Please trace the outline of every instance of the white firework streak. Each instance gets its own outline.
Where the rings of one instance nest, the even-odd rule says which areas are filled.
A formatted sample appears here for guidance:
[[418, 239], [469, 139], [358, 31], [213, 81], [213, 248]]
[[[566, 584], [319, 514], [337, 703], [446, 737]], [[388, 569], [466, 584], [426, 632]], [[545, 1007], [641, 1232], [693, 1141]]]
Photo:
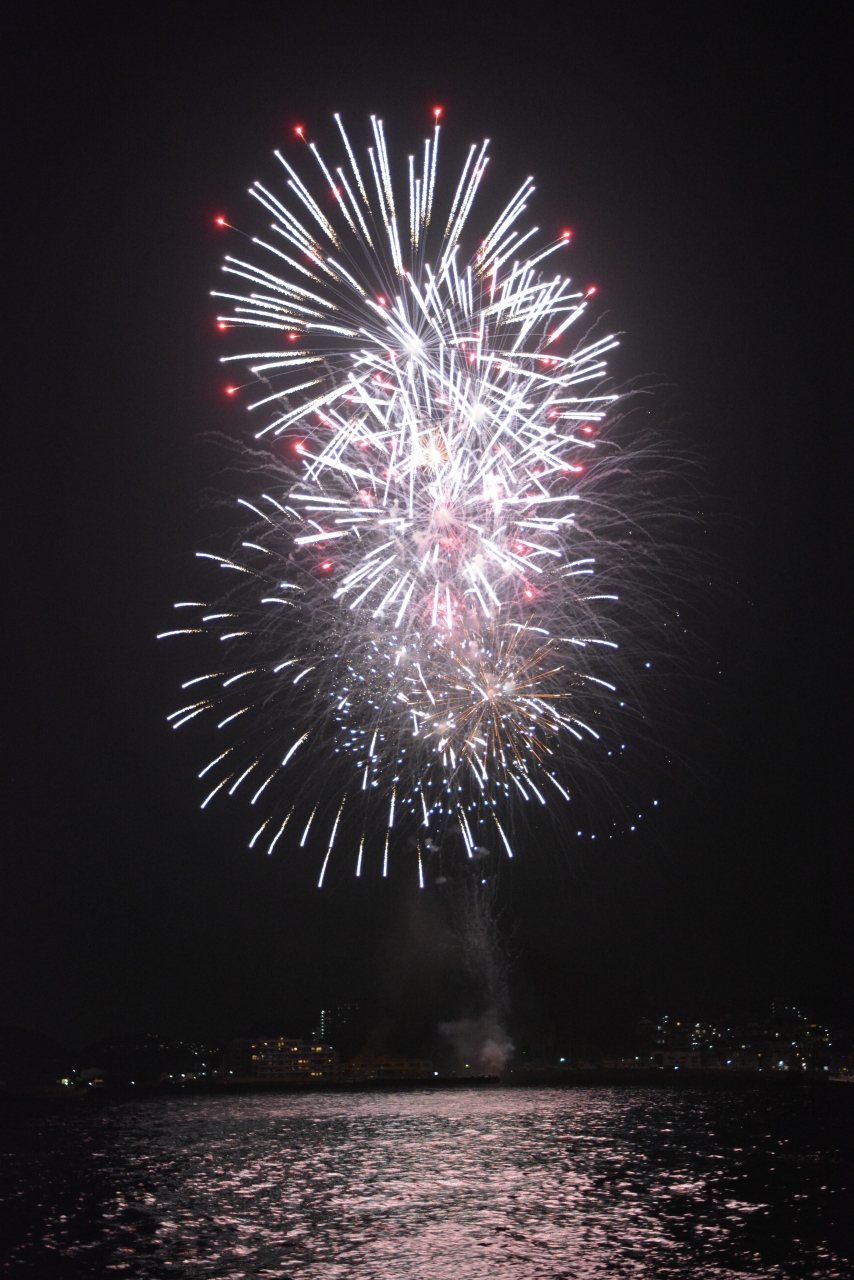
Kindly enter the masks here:
[[229, 304], [219, 327], [256, 335], [251, 349], [223, 357], [223, 365], [243, 364], [258, 392], [246, 404], [253, 416], [268, 412], [254, 434], [270, 451], [260, 464], [255, 445], [247, 477], [262, 478], [252, 499], [237, 499], [253, 518], [250, 535], [226, 556], [198, 552], [213, 572], [240, 570], [240, 578], [214, 606], [191, 602], [192, 624], [163, 635], [206, 634], [221, 642], [203, 701], [173, 713], [174, 726], [211, 718], [235, 737], [217, 784], [203, 803], [237, 792], [249, 769], [264, 785], [239, 789], [275, 815], [302, 803], [311, 814], [303, 837], [326, 841], [321, 883], [332, 853], [345, 791], [384, 847], [384, 871], [408, 828], [461, 831], [466, 850], [487, 841], [511, 856], [515, 811], [522, 804], [566, 805], [589, 751], [615, 726], [622, 673], [613, 622], [615, 603], [634, 578], [625, 530], [635, 520], [631, 448], [613, 434], [619, 397], [605, 382], [605, 354], [618, 344], [613, 334], [566, 343], [586, 313], [591, 290], [579, 292], [549, 261], [570, 236], [536, 248], [535, 231], [518, 226], [534, 188], [527, 178], [464, 262], [462, 249], [487, 165], [487, 144], [472, 148], [444, 217], [436, 184], [440, 128], [425, 142], [422, 160], [410, 156], [395, 185], [382, 121], [371, 119], [372, 146], [360, 161], [337, 115], [344, 146], [339, 165], [310, 144], [310, 177], [277, 153], [286, 177], [277, 194], [256, 182], [250, 193], [272, 219], [268, 233], [223, 264], [231, 288], [213, 294]]

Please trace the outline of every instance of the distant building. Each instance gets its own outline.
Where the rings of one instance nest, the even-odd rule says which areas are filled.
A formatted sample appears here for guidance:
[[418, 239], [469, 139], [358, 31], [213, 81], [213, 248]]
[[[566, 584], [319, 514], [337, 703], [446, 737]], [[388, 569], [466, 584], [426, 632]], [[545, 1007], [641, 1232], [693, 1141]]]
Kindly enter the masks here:
[[650, 1019], [644, 1017], [638, 1020], [635, 1029], [635, 1035], [640, 1045], [646, 1048], [655, 1045], [658, 1041], [658, 1037], [660, 1033], [660, 1026]]
[[358, 1002], [342, 1003], [321, 1010], [318, 1029], [319, 1034], [318, 1038], [324, 1043], [335, 1043], [340, 1048], [339, 1040], [353, 1032], [359, 1012]]
[[334, 1079], [338, 1074], [338, 1055], [331, 1046], [322, 1044], [307, 1044], [300, 1039], [272, 1038], [260, 1038], [252, 1042], [251, 1049], [250, 1073], [255, 1079], [272, 1081], [279, 1080], [283, 1081]]
[[221, 1074], [237, 1077], [248, 1077], [252, 1070], [252, 1063], [253, 1043], [251, 1039], [245, 1038], [235, 1038], [229, 1042], [226, 1048], [222, 1063]]

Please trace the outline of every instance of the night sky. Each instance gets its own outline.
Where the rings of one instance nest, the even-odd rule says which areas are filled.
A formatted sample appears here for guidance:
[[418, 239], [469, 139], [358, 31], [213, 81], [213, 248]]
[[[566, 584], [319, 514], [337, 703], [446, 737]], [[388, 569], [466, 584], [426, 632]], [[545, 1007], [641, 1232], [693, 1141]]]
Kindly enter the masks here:
[[275, 174], [272, 149], [291, 144], [296, 122], [323, 140], [337, 109], [357, 131], [369, 112], [383, 116], [397, 157], [421, 143], [435, 103], [444, 106], [445, 159], [490, 136], [493, 184], [509, 196], [529, 172], [537, 176], [536, 222], [574, 230], [570, 274], [597, 287], [611, 326], [625, 334], [613, 372], [656, 381], [660, 422], [697, 462], [696, 580], [685, 584], [696, 639], [690, 670], [662, 711], [663, 738], [678, 764], [661, 770], [657, 824], [631, 842], [528, 849], [504, 896], [520, 969], [568, 991], [636, 992], [649, 1013], [699, 1002], [794, 1000], [819, 1010], [841, 1008], [850, 979], [847, 663], [850, 216], [843, 7], [568, 4], [559, 6], [417, 7], [417, 20], [358, 5], [6, 5], [5, 247], [13, 282], [4, 292], [5, 541], [4, 850], [0, 864], [0, 1019], [76, 1043], [131, 1030], [221, 1037], [371, 991], [394, 999], [424, 937], [411, 883], [341, 880], [319, 893], [283, 858], [247, 851], [245, 813], [198, 809], [197, 750], [164, 724], [191, 659], [154, 642], [198, 577], [192, 553], [217, 525], [205, 495], [218, 487], [222, 459], [203, 440], [210, 432], [249, 433], [241, 408], [223, 396], [210, 292], [226, 245], [212, 223], [219, 212], [254, 228], [248, 184]]

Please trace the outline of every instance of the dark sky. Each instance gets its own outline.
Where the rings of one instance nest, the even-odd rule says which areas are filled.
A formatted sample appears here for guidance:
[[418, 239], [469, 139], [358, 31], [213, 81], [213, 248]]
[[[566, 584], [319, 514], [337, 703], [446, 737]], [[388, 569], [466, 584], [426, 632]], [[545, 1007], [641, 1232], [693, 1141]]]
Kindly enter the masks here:
[[409, 887], [343, 882], [318, 895], [279, 861], [248, 853], [241, 821], [197, 810], [195, 753], [164, 726], [183, 665], [153, 641], [194, 576], [192, 553], [212, 523], [202, 500], [219, 464], [201, 436], [248, 429], [237, 406], [223, 402], [209, 297], [224, 245], [211, 226], [217, 212], [251, 221], [245, 190], [300, 121], [322, 136], [333, 112], [383, 115], [401, 148], [420, 141], [434, 103], [444, 105], [449, 148], [491, 137], [494, 181], [509, 193], [529, 172], [538, 176], [537, 221], [574, 228], [573, 275], [595, 284], [623, 340], [617, 375], [652, 374], [668, 391], [668, 414], [680, 446], [703, 461], [699, 490], [715, 584], [695, 616], [704, 640], [679, 696], [677, 744], [686, 766], [661, 779], [662, 809], [655, 833], [606, 851], [531, 849], [506, 900], [519, 947], [559, 984], [641, 984], [649, 1011], [690, 1000], [783, 998], [837, 1007], [849, 986], [847, 540], [850, 497], [850, 177], [844, 84], [849, 37], [840, 5], [763, 6], [578, 4], [552, 6], [421, 6], [390, 17], [361, 4], [6, 4], [5, 253], [13, 274], [5, 299], [5, 543], [4, 850], [0, 864], [0, 1018], [74, 1042], [137, 1029], [221, 1036], [289, 1011], [360, 994], [394, 967], [413, 910]]

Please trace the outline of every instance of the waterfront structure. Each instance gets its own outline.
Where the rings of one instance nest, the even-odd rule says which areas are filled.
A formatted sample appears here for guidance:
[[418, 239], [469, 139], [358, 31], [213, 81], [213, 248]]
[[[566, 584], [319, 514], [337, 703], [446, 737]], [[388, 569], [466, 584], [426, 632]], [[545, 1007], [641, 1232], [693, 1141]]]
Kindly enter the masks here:
[[343, 1079], [352, 1081], [367, 1080], [407, 1080], [432, 1078], [434, 1074], [431, 1061], [427, 1060], [382, 1056], [372, 1057], [356, 1056], [342, 1066], [341, 1073]]
[[689, 1069], [697, 1069], [703, 1065], [702, 1056], [699, 1050], [685, 1049], [660, 1050], [654, 1054], [655, 1066]]

